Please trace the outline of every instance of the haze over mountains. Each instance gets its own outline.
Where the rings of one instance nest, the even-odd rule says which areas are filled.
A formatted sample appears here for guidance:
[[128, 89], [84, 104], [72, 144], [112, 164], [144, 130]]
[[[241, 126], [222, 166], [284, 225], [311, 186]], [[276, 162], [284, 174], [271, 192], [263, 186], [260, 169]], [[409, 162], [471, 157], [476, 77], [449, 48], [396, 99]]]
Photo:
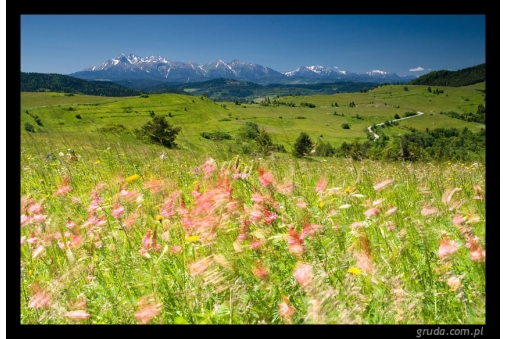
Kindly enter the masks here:
[[323, 67], [318, 65], [310, 66], [302, 66], [292, 71], [283, 73], [264, 66], [252, 63], [246, 63], [236, 59], [229, 62], [225, 62], [219, 59], [212, 63], [201, 65], [191, 62], [170, 61], [160, 56], [139, 57], [133, 54], [123, 54], [97, 65], [88, 67], [81, 71], [69, 74], [74, 77], [86, 80], [98, 80], [121, 81], [137, 79], [146, 81], [183, 83], [204, 81], [219, 78], [226, 78], [263, 84], [306, 84], [341, 81], [372, 82], [380, 83], [391, 82], [406, 83], [417, 78], [416, 76], [403, 76], [379, 70], [363, 73], [357, 73]]

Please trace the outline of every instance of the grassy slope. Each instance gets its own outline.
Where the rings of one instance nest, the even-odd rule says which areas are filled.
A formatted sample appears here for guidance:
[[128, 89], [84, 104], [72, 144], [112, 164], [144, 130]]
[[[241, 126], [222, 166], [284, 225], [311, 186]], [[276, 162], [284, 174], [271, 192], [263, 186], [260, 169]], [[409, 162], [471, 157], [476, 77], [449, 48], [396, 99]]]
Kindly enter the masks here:
[[[400, 122], [400, 126], [414, 127], [418, 129], [445, 127], [468, 128], [474, 131], [486, 127], [482, 124], [466, 122], [439, 114], [439, 112], [455, 111], [459, 113], [476, 112], [479, 104], [485, 105], [485, 98], [481, 90], [485, 90], [485, 82], [465, 87], [437, 87], [445, 92], [438, 95], [427, 92], [428, 86], [392, 85], [381, 86], [366, 93], [344, 93], [340, 94], [291, 97], [283, 97], [276, 99], [288, 103], [293, 102], [298, 107], [291, 107], [284, 105], [267, 107], [254, 104], [236, 105], [232, 103], [215, 102], [206, 98], [173, 94], [151, 95], [147, 98], [133, 97], [111, 98], [75, 95], [71, 96], [55, 93], [21, 93], [21, 130], [24, 134], [24, 123], [29, 121], [39, 132], [92, 132], [109, 124], [121, 124], [130, 129], [140, 127], [150, 119], [149, 115], [151, 111], [164, 115], [171, 113], [173, 117], [167, 119], [172, 125], [182, 127], [182, 131], [176, 141], [182, 148], [206, 151], [217, 144], [200, 137], [201, 132], [225, 131], [236, 137], [238, 129], [248, 121], [254, 122], [269, 132], [274, 142], [282, 144], [289, 150], [300, 132], [306, 131], [314, 141], [319, 138], [335, 147], [345, 141], [350, 142], [357, 138], [363, 141], [366, 137], [365, 129], [370, 125], [392, 119], [396, 113], [403, 117], [407, 111], [423, 111], [425, 115]], [[389, 136], [408, 132], [407, 129], [392, 127], [383, 131]], [[32, 116], [38, 116], [43, 123], [43, 127], [37, 126]], [[314, 103], [316, 108], [300, 107], [302, 102]], [[348, 123], [352, 128], [346, 131], [340, 127], [344, 123]], [[222, 143], [235, 147], [235, 140]], [[351, 102], [355, 103], [357, 107], [348, 107]], [[80, 115], [83, 119], [77, 119], [76, 114]], [[333, 107], [336, 102], [340, 107]], [[307, 119], [296, 119], [303, 116]]]

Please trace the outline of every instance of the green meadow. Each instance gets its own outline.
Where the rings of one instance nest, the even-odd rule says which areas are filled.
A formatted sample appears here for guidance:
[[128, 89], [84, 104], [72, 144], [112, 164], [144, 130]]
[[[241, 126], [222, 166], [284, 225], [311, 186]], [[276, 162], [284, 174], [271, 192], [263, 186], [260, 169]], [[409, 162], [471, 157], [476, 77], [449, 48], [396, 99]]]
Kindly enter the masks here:
[[[443, 86], [444, 93], [436, 94], [427, 92], [428, 86], [385, 85], [363, 93], [345, 93], [329, 95], [274, 97], [269, 100], [280, 102], [278, 106], [266, 106], [243, 103], [239, 105], [232, 102], [215, 102], [207, 98], [172, 94], [158, 94], [145, 97], [132, 97], [110, 98], [77, 95], [69, 96], [58, 93], [21, 93], [21, 129], [23, 134], [25, 122], [31, 123], [39, 132], [95, 132], [102, 127], [119, 124], [128, 129], [139, 128], [150, 119], [150, 112], [160, 115], [171, 116], [167, 120], [172, 126], [179, 126], [183, 129], [176, 140], [182, 149], [200, 149], [204, 151], [216, 145], [200, 136], [200, 132], [227, 132], [233, 137], [246, 122], [255, 123], [270, 134], [274, 143], [284, 145], [289, 151], [300, 132], [307, 132], [312, 140], [322, 140], [335, 146], [358, 139], [363, 141], [366, 137], [366, 127], [393, 119], [396, 114], [403, 117], [406, 112], [424, 111], [424, 116], [401, 121], [399, 126], [386, 129], [386, 135], [396, 135], [409, 132], [403, 127], [426, 128], [466, 128], [475, 132], [486, 126], [482, 124], [469, 122], [438, 114], [442, 112], [454, 111], [460, 114], [476, 112], [478, 105], [485, 105], [485, 82], [470, 86], [456, 88]], [[33, 116], [38, 116], [44, 126], [35, 125]], [[345, 130], [340, 127], [345, 123], [349, 124], [351, 129]], [[235, 140], [223, 142], [234, 147]], [[316, 107], [301, 106], [301, 103], [310, 103]]]
[[[485, 105], [485, 83], [458, 88], [438, 87], [444, 93], [432, 94], [427, 86], [385, 85], [364, 93], [341, 93], [330, 95], [270, 97], [271, 105], [241, 103], [215, 102], [207, 97], [161, 94], [144, 97], [99, 97], [53, 93], [21, 93], [21, 208], [20, 212], [21, 324], [485, 324], [486, 292], [485, 193], [485, 166], [482, 162], [442, 161], [357, 161], [343, 157], [291, 156], [291, 150], [301, 131], [333, 145], [367, 139], [366, 127], [418, 110], [426, 114], [401, 121], [399, 125], [383, 129], [388, 136], [410, 133], [410, 129], [454, 128], [478, 131], [486, 125], [452, 118], [439, 112], [475, 113], [479, 105]], [[175, 150], [142, 142], [130, 132], [151, 120], [150, 114], [165, 115], [170, 125], [181, 127]], [[274, 143], [284, 145], [288, 153], [244, 154], [236, 135], [250, 121], [269, 133]], [[213, 141], [202, 137], [201, 132], [230, 133], [232, 140]], [[26, 131], [26, 123], [33, 125], [35, 133]]]

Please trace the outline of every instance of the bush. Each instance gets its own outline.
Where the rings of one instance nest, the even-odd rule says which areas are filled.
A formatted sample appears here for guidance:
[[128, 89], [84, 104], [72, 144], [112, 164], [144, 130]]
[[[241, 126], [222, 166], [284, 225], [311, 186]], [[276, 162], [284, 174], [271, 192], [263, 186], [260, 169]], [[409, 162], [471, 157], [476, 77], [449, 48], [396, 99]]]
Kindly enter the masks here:
[[238, 135], [239, 139], [243, 141], [252, 140], [256, 139], [260, 132], [259, 127], [256, 123], [248, 122], [246, 122], [244, 126], [239, 129], [239, 131]]
[[32, 125], [29, 123], [25, 123], [25, 130], [32, 133], [36, 133], [35, 132], [33, 125]]
[[120, 124], [109, 124], [104, 127], [100, 128], [100, 131], [105, 132], [121, 133], [125, 133], [127, 132], [127, 128]]
[[181, 129], [180, 127], [173, 127], [169, 124], [164, 116], [152, 115], [152, 120], [143, 125], [141, 129], [135, 130], [136, 136], [141, 139], [154, 144], [158, 144], [164, 146], [168, 148], [173, 148], [177, 146], [175, 140], [177, 136]]
[[349, 124], [345, 123], [343, 123], [342, 126], [343, 129], [350, 129], [350, 128]]
[[216, 131], [218, 132], [211, 132], [213, 133], [205, 132], [200, 133], [201, 136], [206, 139], [213, 140], [228, 140], [232, 139], [231, 135], [228, 134], [228, 133], [220, 131]]
[[82, 119], [83, 118], [79, 115], [81, 114], [77, 114], [74, 116], [78, 119]]
[[296, 157], [303, 157], [303, 156], [311, 151], [313, 147], [312, 142], [309, 136], [306, 132], [301, 132], [294, 144], [294, 148], [292, 154]]

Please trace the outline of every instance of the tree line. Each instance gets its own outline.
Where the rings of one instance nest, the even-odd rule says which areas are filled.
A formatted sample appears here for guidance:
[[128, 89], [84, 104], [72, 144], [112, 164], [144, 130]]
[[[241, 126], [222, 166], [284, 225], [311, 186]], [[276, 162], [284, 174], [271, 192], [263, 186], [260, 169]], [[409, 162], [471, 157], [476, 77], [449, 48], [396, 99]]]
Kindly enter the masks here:
[[313, 143], [307, 133], [302, 132], [294, 144], [293, 155], [297, 157], [309, 156], [336, 157], [344, 157], [359, 161], [365, 159], [396, 161], [422, 161], [445, 160], [467, 161], [480, 160], [484, 159], [486, 144], [486, 136], [485, 129], [481, 129], [478, 133], [465, 128], [461, 130], [454, 128], [438, 128], [430, 130], [419, 131], [412, 128], [410, 133], [392, 137], [388, 137], [379, 129], [375, 132], [380, 136], [376, 141], [369, 132], [368, 139], [363, 142], [357, 139], [350, 143], [344, 142], [338, 147], [334, 147], [328, 142], [323, 142], [320, 138], [317, 142]]
[[20, 92], [53, 92], [88, 95], [117, 97], [130, 96], [136, 96], [141, 94], [140, 90], [130, 89], [112, 82], [102, 81], [88, 81], [64, 75], [56, 74], [32, 73], [21, 72], [20, 79]]
[[407, 83], [407, 84], [412, 85], [447, 86], [456, 87], [466, 86], [482, 82], [486, 80], [486, 64], [484, 63], [479, 65], [462, 69], [455, 71], [442, 70], [438, 71], [433, 71], [419, 77]]

